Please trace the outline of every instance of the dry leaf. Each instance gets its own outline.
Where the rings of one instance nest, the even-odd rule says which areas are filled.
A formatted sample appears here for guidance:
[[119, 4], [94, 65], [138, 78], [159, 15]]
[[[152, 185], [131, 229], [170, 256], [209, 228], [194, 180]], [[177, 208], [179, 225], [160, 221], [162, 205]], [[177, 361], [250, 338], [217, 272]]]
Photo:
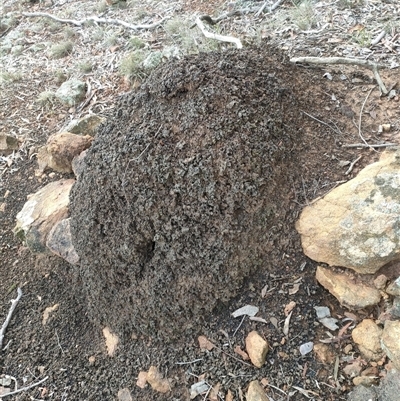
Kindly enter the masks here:
[[270, 321], [277, 330], [278, 328], [278, 319], [274, 317], [270, 317]]
[[206, 350], [210, 351], [216, 346], [204, 336], [199, 336], [198, 339], [199, 345], [201, 350]]
[[283, 333], [286, 335], [284, 336], [288, 336], [289, 330], [290, 319], [293, 312], [292, 310], [287, 316], [287, 318], [285, 320], [284, 324]]
[[253, 316], [255, 317], [250, 317], [249, 320], [258, 322], [263, 323], [269, 323], [266, 320], [260, 317]]
[[143, 371], [140, 371], [138, 375], [137, 381], [136, 384], [139, 387], [143, 389], [144, 388], [147, 386], [147, 372]]
[[103, 329], [103, 334], [106, 340], [106, 345], [108, 354], [111, 358], [113, 356], [117, 348], [119, 340], [118, 336], [116, 334], [112, 333], [108, 326]]
[[266, 295], [268, 290], [268, 284], [267, 284], [262, 288], [261, 293], [261, 297], [264, 298], [265, 298]]
[[295, 294], [299, 291], [300, 285], [300, 283], [296, 283], [298, 284], [294, 284], [293, 287], [293, 288], [289, 289], [289, 292], [288, 290], [289, 295], [291, 295]]
[[258, 313], [259, 309], [258, 307], [251, 305], [246, 305], [238, 309], [231, 314], [234, 318], [245, 315], [250, 316], [254, 316]]
[[238, 344], [234, 349], [234, 352], [241, 356], [243, 360], [249, 360], [249, 356], [248, 355], [245, 351], [244, 352]]
[[364, 25], [360, 24], [357, 24], [355, 25], [348, 30], [349, 33], [357, 32], [361, 31], [365, 29]]
[[230, 389], [228, 389], [225, 399], [225, 401], [232, 401], [234, 400], [232, 392], [231, 393]]
[[45, 326], [49, 318], [51, 313], [56, 311], [58, 309], [59, 305], [60, 304], [56, 304], [54, 305], [46, 308], [43, 313], [43, 317], [42, 324]]
[[219, 397], [218, 396], [221, 385], [221, 383], [218, 383], [214, 386], [213, 386], [209, 394], [208, 399], [211, 401], [218, 401]]
[[287, 315], [293, 310], [296, 305], [296, 302], [292, 301], [290, 302], [285, 307], [284, 312], [285, 316], [289, 316]]
[[197, 395], [205, 393], [209, 390], [210, 386], [203, 380], [193, 384], [190, 389], [190, 399], [193, 399], [197, 397]]

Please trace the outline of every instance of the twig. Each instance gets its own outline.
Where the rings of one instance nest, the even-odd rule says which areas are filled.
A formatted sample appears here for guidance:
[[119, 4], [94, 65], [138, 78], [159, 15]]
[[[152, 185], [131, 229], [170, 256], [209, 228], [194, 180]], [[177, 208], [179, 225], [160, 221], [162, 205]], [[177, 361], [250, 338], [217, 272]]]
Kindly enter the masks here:
[[[369, 145], [362, 135], [361, 128], [362, 115], [364, 107], [368, 98], [375, 87], [372, 87], [368, 93], [363, 103], [360, 111], [359, 118], [358, 130], [359, 136], [364, 143], [364, 144], [369, 146]], [[373, 149], [375, 151], [372, 146], [371, 149]]]
[[365, 147], [379, 148], [384, 147], [399, 146], [399, 144], [393, 143], [375, 144], [367, 144], [367, 145], [363, 143], [357, 143], [353, 144], [345, 144], [341, 146], [345, 148]]
[[275, 9], [279, 7], [279, 5], [285, 0], [278, 0], [270, 7], [270, 11], [274, 11]]
[[266, 7], [268, 3], [266, 0], [255, 14], [255, 17], [257, 17], [263, 12]]
[[115, 19], [107, 19], [94, 16], [88, 17], [80, 20], [68, 19], [59, 18], [53, 15], [46, 13], [40, 12], [36, 12], [30, 13], [22, 12], [21, 15], [27, 17], [44, 17], [52, 19], [58, 22], [70, 24], [80, 26], [88, 22], [93, 22], [105, 24], [117, 25], [121, 25], [129, 29], [136, 30], [148, 29], [152, 29], [156, 27], [165, 21], [169, 17], [165, 17], [158, 21], [154, 23], [150, 24], [137, 25], [133, 25], [121, 20]]
[[193, 361], [183, 362], [176, 362], [176, 365], [186, 365], [194, 363], [196, 363], [203, 360], [203, 358], [198, 358], [200, 359], [191, 360]]
[[379, 65], [368, 60], [339, 57], [299, 57], [290, 59], [290, 62], [295, 63], [302, 63], [325, 64], [336, 64], [355, 65], [359, 66], [364, 67], [372, 71], [381, 91], [384, 95], [388, 95], [388, 91], [385, 86], [378, 72], [378, 68], [386, 68], [382, 65]]
[[19, 287], [17, 290], [17, 298], [13, 300], [11, 300], [11, 306], [5, 321], [2, 326], [0, 332], [0, 350], [2, 347], [3, 340], [4, 338], [5, 332], [11, 319], [13, 313], [22, 295], [22, 291]]
[[371, 40], [371, 45], [375, 45], [379, 43], [384, 37], [386, 35], [386, 31], [384, 30], [382, 30], [375, 39]]
[[0, 394], [0, 398], [2, 398], [7, 397], [7, 396], [16, 394], [21, 392], [26, 391], [41, 384], [48, 379], [48, 376], [46, 376], [46, 377], [37, 382], [25, 387], [23, 387], [17, 390], [10, 392], [6, 394]]
[[336, 126], [336, 129], [334, 128], [330, 125], [321, 120], [320, 120], [313, 116], [302, 110], [301, 111], [301, 112], [318, 122], [326, 126], [335, 132], [341, 135], [342, 135], [342, 133]]
[[345, 172], [345, 176], [346, 175], [350, 174], [353, 169], [354, 165], [363, 157], [361, 156], [359, 156], [359, 157], [352, 162], [351, 162], [349, 167], [347, 171]]
[[216, 347], [217, 349], [226, 355], [238, 361], [247, 366], [251, 366], [249, 367], [253, 366], [248, 363], [242, 360], [227, 352], [217, 346]]
[[243, 315], [243, 317], [240, 323], [233, 334], [232, 337], [234, 337], [239, 329], [243, 323], [246, 316], [247, 315]]
[[235, 37], [221, 35], [213, 33], [210, 32], [206, 30], [204, 25], [200, 17], [196, 17], [196, 24], [202, 32], [205, 37], [225, 42], [233, 43], [236, 44], [237, 48], [241, 49], [243, 47], [241, 41], [237, 38], [233, 38]]

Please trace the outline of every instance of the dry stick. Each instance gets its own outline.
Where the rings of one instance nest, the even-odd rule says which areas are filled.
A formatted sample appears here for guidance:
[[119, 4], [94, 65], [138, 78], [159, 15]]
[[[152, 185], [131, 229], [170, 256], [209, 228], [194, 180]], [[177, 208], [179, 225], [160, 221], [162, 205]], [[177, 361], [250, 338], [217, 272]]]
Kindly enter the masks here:
[[229, 36], [225, 36], [213, 33], [210, 32], [206, 30], [204, 25], [199, 16], [196, 19], [196, 24], [200, 29], [205, 37], [225, 42], [233, 43], [236, 44], [237, 48], [241, 49], [243, 47], [240, 40], [236, 38]]
[[351, 162], [349, 167], [347, 171], [345, 172], [345, 176], [346, 175], [350, 174], [353, 169], [355, 164], [363, 157], [361, 156], [359, 156], [359, 157], [352, 162]]
[[318, 119], [315, 117], [302, 110], [301, 111], [301, 112], [318, 122], [326, 126], [331, 129], [335, 132], [341, 135], [342, 135], [342, 133], [336, 126], [336, 129], [331, 126], [323, 121]]
[[338, 57], [299, 57], [290, 59], [290, 62], [295, 63], [303, 63], [326, 64], [336, 64], [355, 65], [359, 66], [364, 67], [372, 71], [381, 91], [384, 95], [388, 95], [388, 91], [379, 75], [378, 68], [384, 68], [384, 66], [374, 63], [368, 60], [361, 59], [357, 59]]
[[91, 21], [93, 22], [106, 24], [117, 25], [121, 25], [129, 29], [136, 30], [151, 29], [156, 27], [165, 21], [168, 17], [161, 18], [161, 20], [151, 24], [135, 25], [130, 24], [121, 20], [115, 19], [107, 19], [94, 16], [88, 17], [80, 20], [68, 19], [59, 18], [53, 15], [46, 13], [40, 12], [36, 12], [30, 13], [22, 12], [21, 15], [27, 17], [44, 17], [52, 19], [58, 22], [81, 26], [86, 23]]
[[[359, 119], [358, 130], [359, 136], [364, 143], [365, 144], [369, 146], [369, 145], [362, 135], [361, 128], [362, 115], [364, 107], [368, 98], [375, 87], [372, 87], [368, 93], [362, 105], [360, 112]], [[369, 147], [372, 149], [375, 151], [376, 151], [373, 147]]]
[[383, 29], [375, 39], [371, 40], [371, 45], [375, 45], [379, 43], [383, 38], [386, 34], [386, 31], [384, 30]]
[[46, 377], [39, 381], [28, 386], [20, 388], [20, 389], [10, 392], [6, 394], [0, 394], [0, 398], [2, 398], [7, 397], [7, 396], [16, 394], [21, 392], [26, 391], [41, 384], [48, 379], [48, 376], [46, 376]]
[[13, 313], [22, 295], [22, 291], [19, 287], [17, 290], [17, 298], [13, 300], [11, 300], [11, 306], [10, 308], [7, 316], [5, 322], [4, 322], [0, 331], [0, 350], [2, 349], [2, 345], [5, 333], [6, 330], [11, 319]]
[[384, 147], [399, 146], [399, 144], [393, 143], [375, 144], [366, 144], [368, 145], [361, 143], [356, 143], [354, 144], [346, 144], [342, 145], [342, 147], [347, 148], [366, 147], [379, 148]]

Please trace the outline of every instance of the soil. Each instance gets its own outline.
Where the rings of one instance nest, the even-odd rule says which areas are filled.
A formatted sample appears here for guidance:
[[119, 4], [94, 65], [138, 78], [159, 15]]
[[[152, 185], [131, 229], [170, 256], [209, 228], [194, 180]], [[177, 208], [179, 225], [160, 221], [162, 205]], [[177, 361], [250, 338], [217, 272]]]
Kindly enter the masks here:
[[[328, 345], [334, 357], [325, 365], [312, 353], [301, 356], [298, 346], [309, 341], [316, 343], [325, 336], [326, 329], [316, 321], [314, 306], [329, 306], [334, 317], [343, 318], [346, 312], [314, 279], [316, 263], [304, 257], [294, 223], [305, 205], [354, 175], [380, 155], [368, 148], [345, 148], [342, 144], [361, 142], [356, 122], [368, 91], [372, 86], [370, 74], [358, 73], [356, 82], [339, 78], [345, 73], [351, 78], [352, 68], [329, 68], [332, 80], [324, 78], [325, 69], [290, 65], [286, 53], [264, 40], [261, 47], [191, 56], [159, 68], [134, 92], [106, 104], [116, 112], [102, 111], [109, 121], [101, 130], [89, 153], [86, 170], [72, 197], [73, 230], [77, 248], [82, 257], [82, 265], [74, 267], [54, 256], [32, 254], [12, 235], [16, 214], [21, 210], [27, 196], [61, 175], [50, 172], [37, 176], [31, 141], [25, 140], [17, 159], [1, 174], [0, 250], [1, 254], [0, 309], [4, 318], [19, 285], [24, 292], [7, 329], [1, 356], [0, 374], [13, 376], [21, 387], [48, 377], [42, 384], [13, 397], [17, 400], [116, 400], [119, 389], [128, 388], [134, 400], [189, 400], [189, 387], [203, 377], [212, 387], [221, 382], [221, 394], [231, 391], [236, 399], [242, 399], [251, 380], [262, 379], [269, 397], [274, 400], [302, 400], [306, 398], [296, 387], [309, 391], [308, 396], [317, 400], [345, 400], [353, 385], [343, 372], [345, 346], [352, 343], [350, 339]], [[216, 161], [223, 161], [223, 152], [231, 151], [232, 164], [220, 180], [223, 189], [216, 191], [211, 206], [217, 206], [228, 194], [227, 182], [237, 183], [239, 190], [220, 218], [204, 207], [207, 201], [198, 182], [181, 179], [181, 206], [192, 199], [191, 213], [200, 213], [200, 223], [190, 225], [195, 234], [188, 242], [195, 256], [177, 259], [170, 264], [176, 268], [183, 259], [189, 268], [185, 277], [182, 267], [168, 278], [164, 273], [165, 265], [160, 262], [169, 250], [147, 241], [153, 234], [150, 222], [160, 225], [159, 233], [166, 235], [165, 223], [176, 215], [180, 227], [184, 212], [176, 204], [170, 207], [162, 170], [152, 175], [150, 162], [161, 170], [163, 158], [169, 156], [167, 168], [173, 170], [181, 159], [195, 157], [188, 162], [193, 168], [203, 158], [220, 150]], [[376, 140], [377, 123], [392, 122], [392, 130], [378, 140], [396, 141], [399, 129], [398, 102], [380, 98], [376, 89], [371, 94], [362, 118], [364, 135], [367, 140]], [[270, 344], [265, 367], [258, 369], [244, 361], [233, 349], [238, 345], [243, 349], [246, 335], [256, 329]], [[136, 385], [138, 373], [153, 365], [170, 380], [171, 391], [164, 395]], [[77, 110], [59, 109], [46, 115], [46, 129], [38, 128], [34, 146], [42, 145], [51, 130], [63, 124], [66, 115]], [[142, 292], [140, 306], [131, 287], [147, 277], [150, 268], [169, 285], [152, 287], [153, 293]], [[132, 243], [139, 233], [123, 222], [138, 221], [133, 206], [140, 211], [143, 246], [121, 259], [121, 241]], [[22, 106], [9, 91], [2, 101], [3, 128], [13, 132], [13, 116]], [[231, 312], [247, 304], [258, 306], [266, 323], [231, 317]], [[261, 200], [275, 211], [275, 216], [266, 220], [267, 236], [260, 232], [254, 199]], [[102, 330], [108, 324], [120, 335], [120, 343], [114, 356], [108, 356]], [[224, 224], [230, 229], [240, 224], [241, 233], [234, 232], [225, 242], [217, 238], [210, 246], [210, 227]], [[291, 300], [296, 302], [287, 337], [282, 333], [285, 317], [284, 308]], [[196, 293], [179, 292], [176, 277], [195, 282]], [[210, 351], [200, 350], [197, 335], [205, 335], [216, 346]], [[144, 209], [147, 200], [138, 197], [146, 188], [154, 201], [154, 209]], [[207, 182], [215, 182], [216, 165], [205, 164]], [[363, 156], [348, 175], [339, 161], [352, 161]], [[212, 245], [219, 264], [219, 271], [209, 271]], [[42, 322], [44, 309], [59, 304], [44, 326]], [[126, 273], [133, 260], [143, 267], [142, 272]], [[183, 238], [166, 238], [177, 249], [183, 249]], [[378, 314], [376, 310], [356, 312], [358, 319]], [[41, 118], [40, 109], [25, 112], [29, 119]], [[16, 83], [18, 94], [32, 82]], [[255, 185], [256, 179], [264, 176], [266, 185]], [[385, 83], [391, 80], [390, 71], [382, 74]], [[239, 258], [231, 257], [232, 249], [240, 249]], [[176, 145], [187, 141], [187, 146], [177, 150]], [[248, 203], [253, 206], [251, 213], [244, 208]], [[254, 186], [242, 190], [249, 180]], [[243, 264], [245, 257], [253, 263]], [[221, 136], [216, 138], [216, 127]]]

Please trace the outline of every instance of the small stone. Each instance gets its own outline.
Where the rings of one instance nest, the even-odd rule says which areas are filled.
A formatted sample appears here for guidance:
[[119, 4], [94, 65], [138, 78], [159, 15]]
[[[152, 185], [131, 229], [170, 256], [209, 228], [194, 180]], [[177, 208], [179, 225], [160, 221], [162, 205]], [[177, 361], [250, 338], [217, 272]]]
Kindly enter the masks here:
[[88, 359], [89, 363], [91, 366], [94, 365], [94, 364], [96, 360], [95, 356], [90, 356]]
[[324, 287], [343, 305], [351, 309], [362, 309], [366, 307], [378, 304], [381, 298], [381, 295], [378, 289], [374, 286], [362, 281], [360, 277], [353, 274], [351, 275], [347, 273], [336, 272], [318, 265], [316, 273], [316, 280]]
[[247, 353], [251, 361], [256, 367], [260, 368], [264, 365], [266, 357], [268, 350], [268, 343], [255, 331], [251, 331], [248, 335], [245, 340]]
[[400, 277], [397, 278], [397, 279], [390, 283], [386, 289], [386, 292], [391, 295], [396, 296], [400, 296]]
[[119, 341], [119, 340], [118, 336], [114, 333], [112, 333], [109, 327], [105, 327], [103, 330], [103, 334], [106, 340], [106, 344], [108, 355], [111, 357], [113, 357], [117, 348]]
[[228, 389], [225, 399], [225, 401], [234, 401], [233, 393], [232, 393], [230, 389]]
[[400, 320], [394, 321], [386, 321], [384, 327], [381, 340], [381, 344], [383, 349], [396, 368], [400, 370]]
[[352, 344], [347, 344], [344, 348], [343, 350], [346, 355], [350, 353], [353, 349], [353, 348]]
[[144, 388], [147, 386], [147, 372], [143, 371], [140, 371], [138, 375], [137, 381], [136, 384], [139, 387], [143, 389]]
[[0, 133], [0, 154], [7, 155], [18, 149], [19, 147], [17, 138], [11, 135], [3, 134], [5, 133]]
[[130, 392], [128, 388], [123, 388], [118, 391], [118, 396], [117, 394], [118, 400], [119, 401], [131, 401], [133, 400]]
[[378, 380], [377, 378], [369, 376], [359, 376], [354, 378], [353, 379], [353, 383], [355, 386], [360, 385], [362, 385], [366, 387], [369, 387], [373, 385], [377, 384]]
[[360, 360], [356, 360], [351, 363], [347, 365], [343, 368], [343, 372], [348, 376], [351, 378], [353, 378], [359, 376], [362, 370], [361, 362]]
[[155, 366], [151, 366], [147, 374], [147, 381], [155, 391], [162, 393], [166, 393], [170, 391], [170, 387], [168, 379], [164, 379]]
[[381, 274], [374, 279], [374, 283], [375, 287], [379, 290], [383, 290], [385, 287], [388, 280], [388, 278], [383, 274]]
[[356, 327], [352, 332], [352, 337], [354, 341], [358, 346], [361, 353], [366, 359], [370, 360], [377, 361], [382, 358], [383, 354], [381, 347], [381, 342], [382, 330], [373, 320], [369, 319], [365, 319], [359, 324]]
[[59, 304], [55, 304], [55, 305], [46, 308], [43, 313], [42, 325], [45, 326], [47, 323], [50, 317], [50, 314], [58, 310], [59, 306]]
[[269, 400], [266, 395], [264, 390], [257, 380], [253, 380], [255, 381], [250, 382], [247, 392], [246, 397], [246, 401], [267, 401]]
[[318, 343], [314, 345], [314, 352], [318, 360], [320, 361], [324, 364], [331, 364], [333, 363], [335, 359], [335, 355], [333, 351], [331, 349], [328, 344], [320, 343]]

